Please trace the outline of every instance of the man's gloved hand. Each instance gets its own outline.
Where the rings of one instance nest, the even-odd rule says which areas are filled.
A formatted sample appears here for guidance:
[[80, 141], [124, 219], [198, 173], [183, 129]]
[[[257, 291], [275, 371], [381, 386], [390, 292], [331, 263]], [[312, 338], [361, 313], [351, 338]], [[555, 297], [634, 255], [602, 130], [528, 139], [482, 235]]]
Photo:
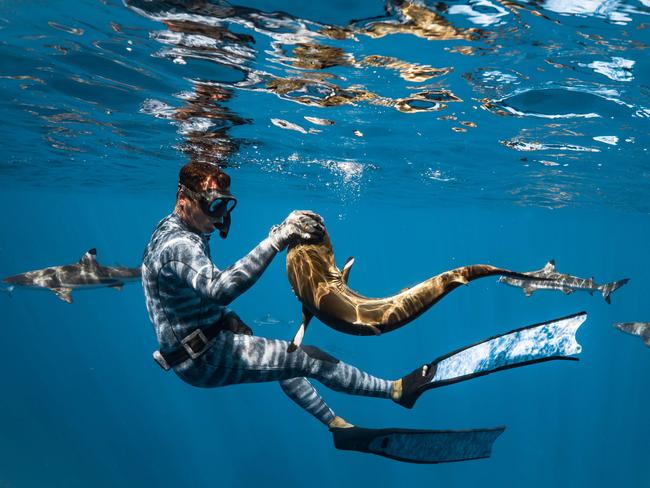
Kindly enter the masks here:
[[230, 311], [223, 319], [223, 324], [225, 329], [230, 331], [236, 334], [253, 335], [252, 329], [244, 323], [236, 313]]
[[268, 236], [271, 238], [273, 247], [279, 252], [286, 248], [287, 246], [301, 241], [316, 240], [321, 239], [325, 232], [323, 220], [321, 216], [311, 211], [292, 211], [282, 224], [273, 226]]

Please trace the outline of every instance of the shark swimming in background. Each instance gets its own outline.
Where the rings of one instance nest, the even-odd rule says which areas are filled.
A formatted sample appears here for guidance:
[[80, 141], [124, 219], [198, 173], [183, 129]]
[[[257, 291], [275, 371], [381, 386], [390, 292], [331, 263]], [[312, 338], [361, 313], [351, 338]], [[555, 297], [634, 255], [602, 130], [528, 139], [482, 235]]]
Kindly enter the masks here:
[[643, 341], [647, 347], [650, 347], [650, 323], [638, 322], [627, 322], [625, 323], [615, 323], [613, 326], [617, 329], [628, 334], [640, 336]]
[[3, 282], [9, 285], [7, 292], [11, 292], [15, 286], [33, 287], [47, 289], [53, 292], [62, 300], [68, 303], [73, 303], [71, 292], [76, 289], [103, 287], [108, 287], [121, 290], [125, 283], [140, 280], [141, 274], [141, 268], [115, 267], [102, 266], [98, 263], [96, 257], [96, 249], [92, 248], [81, 257], [78, 263], [67, 265], [49, 267], [4, 278]]
[[630, 279], [626, 278], [621, 280], [600, 285], [594, 282], [593, 278], [586, 279], [566, 274], [559, 273], [556, 269], [554, 260], [550, 260], [543, 268], [537, 271], [525, 273], [529, 278], [502, 276], [499, 278], [498, 282], [507, 284], [514, 287], [518, 287], [522, 288], [526, 296], [531, 296], [534, 291], [541, 289], [562, 290], [566, 295], [578, 290], [588, 291], [591, 295], [595, 291], [601, 292], [606, 302], [611, 303], [610, 295], [616, 290], [627, 283]]

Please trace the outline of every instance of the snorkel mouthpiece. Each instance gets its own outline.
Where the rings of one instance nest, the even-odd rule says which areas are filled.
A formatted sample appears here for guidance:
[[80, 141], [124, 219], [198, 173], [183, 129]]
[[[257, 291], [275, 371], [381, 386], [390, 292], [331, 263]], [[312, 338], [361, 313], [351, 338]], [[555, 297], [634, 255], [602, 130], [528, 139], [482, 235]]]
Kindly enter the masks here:
[[219, 230], [219, 234], [222, 239], [226, 239], [229, 232], [230, 227], [231, 223], [231, 216], [229, 211], [223, 218], [223, 222], [220, 224], [218, 224], [217, 229]]

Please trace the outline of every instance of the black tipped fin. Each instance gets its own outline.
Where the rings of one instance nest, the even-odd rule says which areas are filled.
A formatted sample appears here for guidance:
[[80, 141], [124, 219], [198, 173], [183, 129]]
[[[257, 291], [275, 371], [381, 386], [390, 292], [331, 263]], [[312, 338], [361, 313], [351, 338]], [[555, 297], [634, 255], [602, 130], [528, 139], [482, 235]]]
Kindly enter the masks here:
[[550, 272], [555, 272], [556, 270], [555, 265], [555, 261], [556, 260], [552, 259], [550, 260], [549, 260], [545, 266], [544, 265], [543, 271]]
[[391, 428], [373, 429], [357, 427], [348, 428], [331, 428], [336, 449], [349, 450], [374, 454], [399, 461], [424, 464], [432, 464], [470, 460], [490, 457], [493, 444], [506, 427], [464, 430], [426, 430]]
[[56, 294], [58, 298], [66, 302], [67, 303], [72, 303], [73, 301], [71, 294], [72, 290], [71, 288], [53, 288], [52, 291]]
[[641, 334], [641, 337], [644, 343], [647, 347], [650, 347], [650, 328], [646, 328]]
[[80, 265], [88, 267], [96, 267], [97, 263], [96, 258], [97, 252], [95, 248], [89, 250], [80, 258], [79, 263]]
[[600, 289], [604, 299], [605, 299], [606, 303], [611, 304], [611, 299], [610, 295], [615, 291], [621, 287], [629, 282], [629, 277], [624, 279], [620, 280], [600, 286], [599, 289]]

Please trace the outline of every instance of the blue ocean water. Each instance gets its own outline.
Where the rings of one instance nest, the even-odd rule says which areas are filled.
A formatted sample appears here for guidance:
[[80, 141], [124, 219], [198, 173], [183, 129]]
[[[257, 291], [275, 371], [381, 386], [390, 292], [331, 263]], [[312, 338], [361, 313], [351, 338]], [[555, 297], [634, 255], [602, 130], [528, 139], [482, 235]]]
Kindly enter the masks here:
[[[0, 3], [1, 147], [0, 277], [77, 260], [88, 249], [97, 247], [99, 263], [137, 266], [155, 224], [173, 209], [178, 169], [189, 160], [218, 162], [231, 175], [238, 204], [228, 240], [212, 239], [212, 257], [222, 269], [247, 252], [294, 208], [311, 208], [324, 216], [340, 267], [350, 254], [356, 257], [349, 284], [370, 297], [388, 295], [442, 271], [465, 264], [486, 263], [522, 271], [538, 269], [553, 257], [560, 271], [607, 282], [629, 276], [630, 283], [613, 294], [610, 306], [597, 294], [540, 291], [530, 297], [489, 277], [459, 288], [410, 325], [380, 337], [350, 337], [313, 321], [305, 341], [381, 377], [396, 378], [447, 352], [514, 328], [585, 310], [590, 316], [577, 335], [583, 350], [579, 362], [552, 362], [515, 369], [428, 392], [411, 411], [382, 400], [349, 396], [318, 388], [338, 414], [361, 426], [459, 429], [507, 425], [489, 460], [430, 466], [405, 464], [370, 455], [335, 450], [325, 428], [289, 401], [276, 384], [243, 385], [211, 390], [191, 388], [150, 360], [156, 344], [139, 285], [74, 292], [71, 306], [50, 293], [19, 289], [0, 295], [3, 373], [0, 377], [0, 487], [63, 486], [418, 486], [650, 486], [647, 464], [650, 351], [640, 340], [612, 328], [615, 322], [650, 321], [647, 293], [649, 227], [650, 5], [646, 0], [549, 0], [545, 1], [463, 0], [456, 2], [296, 2], [114, 1]], [[281, 254], [255, 286], [232, 305], [258, 335], [290, 339], [300, 321], [300, 305], [291, 291]]]

